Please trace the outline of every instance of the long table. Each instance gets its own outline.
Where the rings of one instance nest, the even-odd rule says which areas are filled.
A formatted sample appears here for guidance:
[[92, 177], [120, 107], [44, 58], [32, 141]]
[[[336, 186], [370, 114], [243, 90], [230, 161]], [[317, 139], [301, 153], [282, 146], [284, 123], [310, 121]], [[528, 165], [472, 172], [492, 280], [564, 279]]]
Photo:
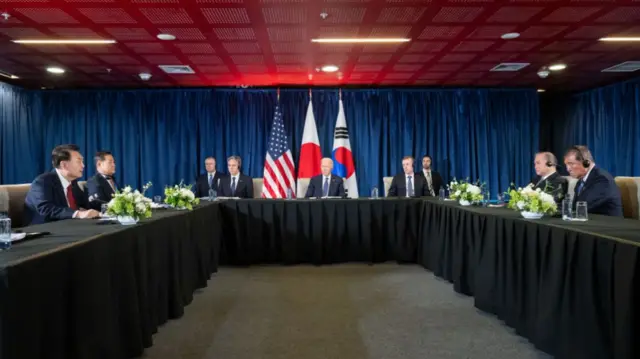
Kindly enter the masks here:
[[152, 218], [130, 227], [115, 225], [98, 225], [96, 221], [69, 220], [24, 228], [25, 231], [50, 231], [51, 235], [16, 245], [8, 251], [0, 252], [0, 334], [1, 357], [7, 359], [64, 359], [79, 358], [94, 359], [127, 358], [137, 356], [152, 344], [152, 336], [160, 325], [183, 314], [183, 307], [190, 303], [195, 290], [206, 286], [211, 274], [217, 270], [219, 243], [221, 233], [219, 205], [206, 204], [191, 212], [164, 210], [154, 211]]
[[32, 228], [51, 231], [55, 235], [18, 245], [7, 252], [0, 252], [0, 324], [3, 358], [121, 358], [139, 355], [151, 342], [151, 335], [166, 319], [178, 317], [196, 289], [203, 286], [220, 261], [230, 265], [360, 262], [373, 263], [390, 260], [419, 264], [453, 284], [455, 291], [474, 296], [477, 308], [494, 314], [539, 348], [559, 358], [640, 358], [640, 341], [635, 340], [640, 331], [640, 294], [639, 271], [640, 221], [594, 216], [586, 223], [565, 222], [559, 219], [525, 220], [517, 213], [503, 208], [462, 207], [454, 203], [427, 199], [339, 200], [246, 200], [205, 203], [192, 212], [164, 211], [134, 227], [100, 226], [84, 221], [65, 221]]

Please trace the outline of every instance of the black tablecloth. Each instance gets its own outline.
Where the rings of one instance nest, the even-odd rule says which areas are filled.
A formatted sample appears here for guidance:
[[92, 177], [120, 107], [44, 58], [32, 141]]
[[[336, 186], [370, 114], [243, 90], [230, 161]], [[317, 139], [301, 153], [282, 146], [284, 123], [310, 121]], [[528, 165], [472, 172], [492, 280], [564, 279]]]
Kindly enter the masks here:
[[163, 210], [155, 211], [152, 218], [130, 227], [115, 225], [98, 225], [96, 221], [70, 220], [23, 228], [27, 231], [49, 231], [53, 235], [16, 245], [8, 251], [0, 252], [0, 323], [2, 358], [15, 359], [125, 358], [140, 355], [144, 349], [152, 344], [152, 335], [161, 323], [183, 315], [183, 307], [191, 301], [194, 290], [206, 286], [211, 273], [216, 271], [220, 236], [219, 205], [206, 204], [191, 212]]
[[639, 263], [640, 221], [594, 215], [587, 223], [565, 222], [560, 219], [525, 220], [516, 212], [505, 209], [461, 207], [454, 203], [426, 200], [424, 209], [418, 262], [435, 274], [452, 282], [456, 291], [475, 296], [475, 304], [479, 309], [495, 314], [541, 349], [560, 358], [605, 359], [640, 358], [640, 343], [637, 339], [640, 332], [640, 278]]
[[221, 261], [226, 264], [241, 265], [269, 263], [281, 263], [285, 264], [308, 263], [318, 264], [356, 261], [373, 263], [391, 260], [415, 263], [419, 239], [418, 233], [423, 207], [422, 199], [371, 199], [277, 200], [257, 200], [221, 201], [224, 227], [224, 237]]

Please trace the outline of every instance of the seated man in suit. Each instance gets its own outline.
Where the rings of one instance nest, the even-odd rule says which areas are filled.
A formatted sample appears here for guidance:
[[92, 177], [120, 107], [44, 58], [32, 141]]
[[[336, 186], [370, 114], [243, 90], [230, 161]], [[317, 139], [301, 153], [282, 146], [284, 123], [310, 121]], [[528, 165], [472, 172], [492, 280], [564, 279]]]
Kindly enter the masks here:
[[323, 158], [321, 161], [321, 170], [322, 174], [311, 178], [305, 197], [305, 198], [316, 197], [345, 197], [345, 193], [343, 179], [338, 176], [332, 175], [333, 163], [332, 159], [328, 158]]
[[557, 162], [555, 155], [550, 152], [540, 152], [535, 155], [534, 164], [536, 175], [531, 182], [534, 185], [534, 189], [540, 189], [550, 194], [555, 198], [557, 203], [561, 203], [567, 192], [568, 188], [568, 182], [564, 177], [558, 174], [556, 170]]
[[429, 196], [435, 196], [439, 195], [439, 192], [442, 187], [443, 180], [439, 173], [435, 171], [433, 171], [431, 167], [432, 163], [432, 159], [429, 155], [425, 155], [422, 159], [422, 171], [416, 174], [423, 176], [426, 180]]
[[573, 202], [574, 209], [577, 202], [586, 201], [589, 213], [606, 215], [611, 216], [623, 216], [621, 196], [620, 192], [612, 176], [606, 171], [596, 166], [593, 158], [589, 150], [586, 146], [574, 146], [567, 151], [564, 157], [564, 162], [570, 175], [578, 180], [575, 187]]
[[253, 181], [251, 177], [240, 173], [241, 163], [241, 158], [238, 156], [230, 156], [227, 160], [229, 175], [222, 179], [221, 178], [218, 194], [223, 197], [253, 198]]
[[40, 175], [34, 180], [26, 196], [24, 208], [25, 214], [25, 224], [39, 224], [52, 221], [75, 218], [84, 219], [99, 217], [100, 213], [96, 210], [101, 206], [99, 202], [90, 203], [86, 194], [80, 188], [77, 183], [77, 179], [83, 175], [84, 163], [77, 145], [60, 145], [52, 150], [52, 164], [55, 170]]
[[212, 189], [218, 192], [219, 188], [220, 182], [223, 176], [216, 171], [216, 162], [215, 158], [210, 156], [205, 159], [205, 165], [206, 173], [201, 175], [196, 179], [195, 190], [195, 197], [200, 198], [209, 196], [209, 190]]
[[115, 173], [115, 161], [111, 152], [107, 151], [98, 151], [94, 158], [96, 164], [97, 174], [90, 178], [87, 182], [87, 186], [89, 198], [90, 201], [96, 201], [100, 203], [108, 203], [113, 197], [117, 189], [117, 185], [113, 177]]
[[417, 177], [414, 171], [414, 159], [410, 156], [405, 156], [402, 161], [403, 172], [394, 177], [390, 186], [388, 196], [391, 197], [415, 197], [428, 196], [429, 193], [425, 177], [418, 175]]

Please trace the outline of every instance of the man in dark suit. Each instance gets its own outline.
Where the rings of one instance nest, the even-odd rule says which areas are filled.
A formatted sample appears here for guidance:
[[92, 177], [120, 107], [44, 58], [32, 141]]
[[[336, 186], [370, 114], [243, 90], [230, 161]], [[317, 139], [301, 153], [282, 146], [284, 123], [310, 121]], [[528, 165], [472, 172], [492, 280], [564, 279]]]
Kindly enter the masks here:
[[417, 173], [417, 175], [423, 176], [426, 181], [429, 195], [431, 196], [435, 196], [439, 195], [439, 192], [442, 187], [443, 180], [439, 173], [435, 171], [433, 171], [431, 167], [432, 163], [432, 159], [429, 155], [425, 155], [422, 159], [422, 171]]
[[253, 198], [253, 181], [251, 177], [240, 173], [241, 163], [241, 158], [238, 156], [232, 156], [227, 159], [229, 175], [221, 179], [218, 194], [223, 197]]
[[534, 164], [536, 175], [531, 182], [534, 186], [534, 189], [539, 189], [553, 195], [558, 205], [566, 195], [568, 188], [568, 182], [564, 177], [558, 174], [556, 170], [557, 164], [556, 156], [550, 152], [540, 152], [535, 155]]
[[108, 203], [113, 197], [117, 189], [117, 185], [113, 177], [116, 169], [114, 157], [110, 151], [100, 151], [95, 154], [94, 160], [96, 164], [97, 173], [87, 181], [87, 188], [90, 202]]
[[429, 196], [429, 191], [427, 185], [426, 180], [423, 176], [414, 174], [414, 159], [410, 156], [405, 156], [402, 161], [403, 172], [394, 177], [390, 186], [388, 197], [416, 197]]
[[95, 209], [101, 208], [99, 203], [90, 203], [86, 194], [79, 187], [76, 180], [83, 175], [84, 163], [77, 145], [60, 145], [52, 150], [52, 159], [53, 171], [39, 175], [33, 182], [26, 196], [24, 205], [25, 223], [32, 225], [53, 221], [74, 218], [83, 219], [96, 218], [101, 214]]
[[214, 157], [207, 157], [205, 160], [205, 165], [206, 173], [199, 176], [196, 180], [195, 189], [195, 193], [194, 193], [197, 198], [208, 197], [209, 195], [209, 190], [212, 189], [218, 192], [219, 188], [220, 182], [223, 176], [216, 171], [216, 161]]
[[574, 209], [577, 202], [583, 201], [587, 202], [587, 207], [589, 213], [613, 216], [623, 216], [621, 196], [620, 192], [612, 176], [606, 171], [596, 166], [593, 158], [589, 150], [586, 146], [575, 146], [566, 151], [564, 162], [570, 175], [578, 180], [575, 187], [575, 192], [573, 202]]
[[305, 198], [316, 197], [318, 198], [323, 197], [345, 197], [345, 193], [343, 179], [340, 177], [332, 174], [333, 164], [333, 160], [329, 158], [323, 158], [321, 161], [321, 174], [312, 178], [309, 183], [309, 186], [305, 195]]

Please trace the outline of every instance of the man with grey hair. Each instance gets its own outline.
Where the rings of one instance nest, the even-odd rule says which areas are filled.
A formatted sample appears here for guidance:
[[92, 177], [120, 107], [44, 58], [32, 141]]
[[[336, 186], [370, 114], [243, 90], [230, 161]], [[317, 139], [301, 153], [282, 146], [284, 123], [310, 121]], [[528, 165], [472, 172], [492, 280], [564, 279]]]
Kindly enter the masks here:
[[560, 203], [567, 193], [568, 187], [568, 182], [564, 177], [558, 174], [556, 170], [557, 164], [556, 156], [550, 152], [538, 152], [534, 159], [534, 166], [536, 175], [531, 182], [534, 186], [534, 189], [540, 189], [548, 193], [553, 195], [557, 203]]
[[333, 162], [331, 158], [323, 158], [321, 161], [321, 174], [311, 178], [305, 197], [305, 198], [316, 197], [318, 198], [323, 197], [344, 197], [345, 193], [343, 179], [340, 177], [332, 174]]
[[253, 179], [246, 175], [240, 173], [241, 165], [241, 157], [233, 155], [229, 157], [227, 160], [229, 174], [220, 181], [219, 196], [224, 197], [253, 198]]

